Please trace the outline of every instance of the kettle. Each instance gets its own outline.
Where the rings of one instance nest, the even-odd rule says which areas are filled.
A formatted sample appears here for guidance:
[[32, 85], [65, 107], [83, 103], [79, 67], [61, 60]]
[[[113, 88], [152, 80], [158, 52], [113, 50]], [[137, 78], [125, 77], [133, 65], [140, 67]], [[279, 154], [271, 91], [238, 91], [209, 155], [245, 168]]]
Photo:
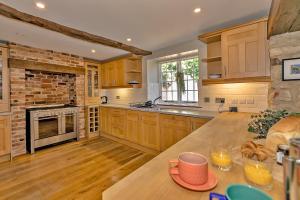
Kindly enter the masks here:
[[107, 104], [108, 102], [108, 97], [106, 96], [101, 96], [101, 104]]
[[283, 162], [284, 176], [285, 197], [286, 200], [299, 200], [300, 198], [300, 137], [298, 138], [294, 138], [290, 139], [289, 144], [290, 142], [290, 155], [285, 157]]

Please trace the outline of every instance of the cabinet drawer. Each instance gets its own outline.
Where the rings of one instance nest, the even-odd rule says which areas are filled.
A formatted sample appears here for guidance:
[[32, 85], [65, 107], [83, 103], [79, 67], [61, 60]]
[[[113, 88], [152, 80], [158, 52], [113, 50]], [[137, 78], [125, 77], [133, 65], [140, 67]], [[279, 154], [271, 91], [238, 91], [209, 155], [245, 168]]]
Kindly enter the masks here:
[[164, 114], [160, 114], [160, 119], [162, 126], [168, 126], [177, 127], [177, 128], [190, 130], [190, 121], [189, 117], [182, 116], [170, 115]]

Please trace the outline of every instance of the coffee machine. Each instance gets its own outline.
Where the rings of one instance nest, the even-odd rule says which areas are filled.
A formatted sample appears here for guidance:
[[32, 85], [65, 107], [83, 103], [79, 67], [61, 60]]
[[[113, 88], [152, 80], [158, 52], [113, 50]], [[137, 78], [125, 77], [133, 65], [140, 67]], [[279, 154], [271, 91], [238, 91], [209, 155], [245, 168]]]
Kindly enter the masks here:
[[284, 179], [285, 195], [285, 199], [288, 200], [299, 200], [300, 198], [300, 137], [298, 138], [294, 138], [290, 139], [289, 144], [290, 142], [290, 155], [285, 157], [284, 160], [283, 164], [284, 170]]

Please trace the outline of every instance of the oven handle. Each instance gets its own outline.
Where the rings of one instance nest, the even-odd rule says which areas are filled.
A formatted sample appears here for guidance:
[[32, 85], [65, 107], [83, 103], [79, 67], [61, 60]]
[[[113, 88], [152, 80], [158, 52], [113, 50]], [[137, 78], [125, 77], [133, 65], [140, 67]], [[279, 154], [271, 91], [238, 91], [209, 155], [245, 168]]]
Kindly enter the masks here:
[[38, 120], [42, 120], [51, 119], [58, 118], [58, 116], [48, 116], [46, 117], [38, 117]]

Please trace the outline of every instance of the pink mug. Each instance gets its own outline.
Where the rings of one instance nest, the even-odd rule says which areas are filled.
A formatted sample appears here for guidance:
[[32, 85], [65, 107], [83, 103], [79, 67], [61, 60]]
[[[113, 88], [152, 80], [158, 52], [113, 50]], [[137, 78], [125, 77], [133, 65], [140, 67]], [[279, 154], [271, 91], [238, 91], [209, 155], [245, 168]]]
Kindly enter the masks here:
[[201, 185], [207, 182], [208, 178], [208, 159], [204, 156], [203, 155], [191, 152], [184, 152], [179, 155], [177, 160], [170, 160], [169, 162], [169, 166], [171, 169], [172, 165], [172, 164], [176, 164], [178, 168], [173, 168], [171, 171], [172, 174], [178, 174], [179, 176], [183, 181], [192, 185]]

